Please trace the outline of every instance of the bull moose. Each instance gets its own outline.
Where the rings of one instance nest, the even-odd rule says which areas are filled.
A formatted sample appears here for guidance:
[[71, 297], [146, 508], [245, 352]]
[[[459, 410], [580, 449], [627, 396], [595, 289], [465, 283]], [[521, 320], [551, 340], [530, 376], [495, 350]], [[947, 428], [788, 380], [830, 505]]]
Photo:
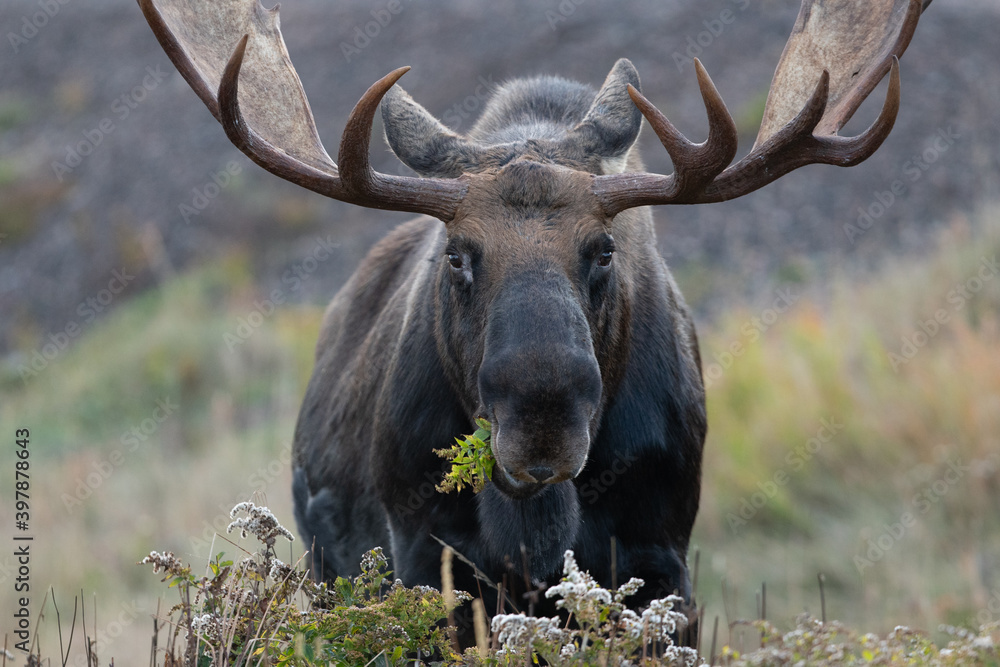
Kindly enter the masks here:
[[[279, 30], [278, 14], [253, 0], [138, 0], [163, 48], [239, 149], [264, 169], [311, 190], [351, 204], [418, 214], [375, 246], [328, 306], [316, 350], [316, 363], [295, 430], [293, 495], [299, 532], [313, 548], [314, 575], [325, 578], [353, 575], [365, 550], [388, 546], [395, 574], [409, 585], [440, 585], [441, 541], [452, 546], [489, 578], [556, 580], [566, 548], [604, 585], [636, 575], [652, 583], [636, 602], [674, 591], [691, 595], [686, 556], [698, 505], [706, 412], [697, 338], [688, 308], [656, 246], [650, 205], [717, 203], [747, 194], [808, 163], [854, 166], [873, 154], [892, 128], [900, 104], [898, 59], [909, 42], [923, 8], [920, 0], [805, 0], [772, 82], [760, 131], [749, 155], [731, 165], [737, 150], [737, 128], [702, 64], [695, 65], [710, 124], [706, 142], [692, 144], [640, 92], [639, 76], [629, 60], [618, 60], [600, 89], [553, 77], [514, 80], [498, 88], [467, 135], [453, 133], [395, 84], [408, 68], [395, 69], [368, 89], [347, 120], [336, 163], [327, 155]], [[495, 467], [491, 481], [479, 495], [425, 493], [441, 477], [443, 461], [432, 452], [473, 429], [477, 416], [490, 421]], [[368, 163], [373, 116], [380, 105], [388, 145], [418, 177], [378, 174]], [[836, 134], [888, 72], [888, 97], [872, 127], [854, 138]], [[675, 165], [671, 175], [645, 173], [635, 146], [644, 116]], [[456, 587], [479, 591], [470, 571], [456, 571]]]

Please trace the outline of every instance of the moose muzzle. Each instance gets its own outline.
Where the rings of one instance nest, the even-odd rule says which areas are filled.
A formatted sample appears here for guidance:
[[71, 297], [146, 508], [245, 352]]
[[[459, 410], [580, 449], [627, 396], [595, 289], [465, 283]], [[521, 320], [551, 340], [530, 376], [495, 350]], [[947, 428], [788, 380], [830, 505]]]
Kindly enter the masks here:
[[523, 498], [533, 495], [545, 484], [555, 484], [577, 477], [586, 462], [602, 392], [601, 373], [595, 356], [588, 322], [567, 280], [547, 272], [541, 276], [524, 276], [508, 285], [493, 302], [486, 329], [484, 359], [479, 372], [480, 398], [493, 428], [491, 440], [497, 464], [492, 478], [499, 490], [512, 497]]

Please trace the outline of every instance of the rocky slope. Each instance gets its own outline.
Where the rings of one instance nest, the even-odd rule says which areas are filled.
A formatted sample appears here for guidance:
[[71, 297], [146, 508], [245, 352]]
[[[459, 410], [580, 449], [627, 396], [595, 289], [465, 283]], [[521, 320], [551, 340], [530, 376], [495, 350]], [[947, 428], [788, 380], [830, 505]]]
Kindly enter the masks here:
[[[8, 0], [0, 4], [3, 62], [0, 77], [0, 349], [14, 363], [73, 325], [80, 329], [121, 301], [192, 265], [237, 252], [250, 254], [264, 290], [282, 289], [290, 300], [326, 301], [374, 240], [406, 216], [357, 209], [302, 191], [263, 172], [236, 151], [163, 54], [134, 3], [127, 0]], [[630, 57], [638, 67], [646, 94], [694, 139], [703, 136], [705, 121], [692, 67], [682, 56], [701, 37], [701, 56], [742, 128], [741, 155], [750, 147], [770, 78], [798, 8], [794, 1], [561, 0], [486, 2], [467, 0], [405, 0], [335, 3], [289, 0], [282, 4], [282, 29], [331, 153], [350, 107], [369, 84], [400, 64], [414, 66], [402, 83], [413, 95], [458, 131], [470, 125], [490, 86], [515, 76], [550, 72], [598, 85], [618, 57]], [[805, 168], [736, 203], [659, 210], [660, 244], [690, 297], [703, 311], [729, 298], [749, 298], [778, 280], [878, 263], [891, 253], [919, 251], [934, 239], [934, 230], [1000, 191], [1000, 126], [994, 121], [1000, 102], [1000, 43], [995, 38], [1000, 5], [986, 0], [937, 1], [926, 14], [902, 63], [903, 103], [895, 130], [880, 151], [864, 165], [848, 170], [819, 166]], [[641, 140], [649, 169], [669, 172], [669, 160], [647, 127]], [[882, 101], [881, 87], [850, 125], [853, 131], [868, 125]], [[402, 168], [377, 141], [373, 161], [382, 171], [399, 172]], [[873, 218], [867, 231], [846, 233], [864, 210]]]

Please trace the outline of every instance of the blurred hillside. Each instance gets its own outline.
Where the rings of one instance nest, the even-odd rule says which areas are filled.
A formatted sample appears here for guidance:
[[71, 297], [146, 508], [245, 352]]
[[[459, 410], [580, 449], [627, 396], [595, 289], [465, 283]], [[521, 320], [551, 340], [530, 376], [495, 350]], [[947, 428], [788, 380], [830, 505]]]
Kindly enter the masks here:
[[[238, 153], [168, 61], [131, 0], [67, 2], [49, 19], [36, 0], [7, 0], [0, 5], [5, 51], [0, 77], [0, 353], [17, 365], [62, 333], [74, 338], [100, 316], [176, 273], [234, 253], [248, 258], [255, 279], [266, 294], [290, 271], [301, 277], [288, 300], [325, 303], [370, 245], [406, 215], [357, 209], [305, 192], [263, 172]], [[334, 154], [343, 121], [364, 88], [394, 67], [413, 65], [403, 82], [414, 96], [459, 131], [470, 125], [489, 85], [520, 75], [552, 73], [599, 85], [617, 57], [630, 57], [639, 69], [647, 95], [693, 138], [703, 137], [705, 122], [692, 66], [676, 64], [691, 42], [728, 8], [735, 16], [700, 54], [741, 126], [743, 154], [752, 142], [770, 78], [798, 8], [796, 2], [724, 0], [701, 2], [555, 0], [490, 3], [459, 0], [403, 1], [402, 11], [366, 43], [357, 34], [386, 3], [291, 0], [282, 4], [282, 29], [330, 151]], [[829, 276], [831, 268], [876, 266], [892, 253], [926, 250], [933, 235], [954, 214], [1000, 194], [1000, 130], [994, 118], [1000, 102], [1000, 43], [994, 38], [1000, 5], [987, 1], [937, 1], [926, 14], [902, 63], [903, 107], [893, 133], [876, 156], [857, 168], [808, 167], [738, 202], [658, 211], [660, 244], [687, 294], [704, 316], [725, 302], [750, 302], [776, 282]], [[906, 188], [863, 234], [851, 237], [843, 227], [858, 220], [861, 208], [879, 213], [879, 194], [900, 179]], [[670, 172], [669, 159], [647, 128], [641, 140], [649, 169]], [[333, 248], [333, 258], [303, 276], [302, 267], [318, 243]], [[872, 120], [883, 97], [880, 88], [847, 129], [856, 131]], [[403, 169], [385, 148], [374, 150], [375, 167], [393, 173]], [[949, 138], [945, 150], [933, 147], [940, 134]], [[926, 150], [933, 160], [914, 166]]]

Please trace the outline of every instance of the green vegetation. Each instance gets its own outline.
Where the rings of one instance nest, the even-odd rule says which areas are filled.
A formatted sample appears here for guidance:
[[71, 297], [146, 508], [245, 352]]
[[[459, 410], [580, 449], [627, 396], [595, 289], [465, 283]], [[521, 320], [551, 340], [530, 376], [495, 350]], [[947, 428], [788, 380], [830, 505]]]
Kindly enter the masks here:
[[23, 97], [16, 94], [6, 93], [0, 95], [0, 133], [10, 131], [28, 123], [36, 111], [28, 100]]
[[[704, 611], [702, 650], [715, 617], [720, 616], [718, 650], [749, 664], [765, 632], [767, 648], [789, 650], [833, 629], [857, 664], [894, 664], [840, 626], [793, 622], [803, 610], [821, 616], [816, 574], [825, 574], [828, 616], [878, 634], [892, 651], [923, 651], [927, 664], [956, 664], [958, 651], [975, 650], [986, 664], [996, 664], [998, 583], [987, 575], [1000, 567], [1000, 352], [1000, 278], [993, 263], [1000, 252], [1000, 212], [990, 208], [973, 224], [956, 222], [929, 256], [893, 261], [869, 276], [796, 284], [792, 307], [771, 317], [772, 298], [699, 327], [708, 387], [709, 427], [700, 513], [692, 543], [702, 552], [697, 596]], [[230, 507], [251, 497], [284, 520], [291, 517], [289, 444], [322, 316], [321, 307], [268, 307], [242, 258], [232, 256], [113, 308], [112, 314], [92, 322], [36, 376], [22, 380], [16, 361], [0, 369], [0, 432], [32, 429], [32, 524], [37, 539], [31, 567], [38, 605], [48, 584], [63, 598], [84, 589], [91, 637], [98, 640], [102, 665], [148, 663], [151, 616], [167, 617], [156, 582], [133, 563], [153, 548], [174, 551], [211, 581], [229, 565], [202, 566], [244, 548], [226, 536]], [[767, 618], [781, 629], [741, 625], [739, 621], [761, 617], [754, 597], [767, 582]], [[38, 637], [45, 656], [59, 645], [54, 617], [47, 611]], [[897, 624], [922, 629], [921, 640], [892, 630]], [[0, 608], [12, 608], [12, 586], [2, 586]], [[418, 596], [400, 592], [399, 608], [418, 604]], [[12, 523], [11, 507], [0, 505], [0, 522]], [[0, 555], [0, 573], [11, 571], [11, 559]], [[337, 629], [317, 624], [316, 631], [329, 638]], [[289, 546], [287, 563], [299, 560]], [[235, 564], [225, 582], [236, 582]]]
[[479, 418], [476, 421], [478, 428], [472, 435], [456, 438], [456, 445], [446, 449], [434, 449], [436, 455], [451, 461], [452, 468], [436, 488], [440, 492], [460, 491], [466, 485], [470, 486], [476, 494], [482, 491], [487, 481], [491, 479], [495, 461], [490, 444], [491, 423], [487, 420]]
[[[1000, 488], [1000, 279], [995, 263], [1000, 255], [1000, 218], [996, 209], [984, 213], [978, 225], [958, 224], [942, 235], [935, 255], [889, 262], [879, 273], [864, 280], [840, 279], [823, 288], [794, 288], [799, 297], [794, 306], [770, 321], [768, 309], [736, 311], [701, 334], [708, 385], [709, 435], [705, 451], [702, 503], [693, 540], [709, 558], [702, 572], [701, 599], [725, 620], [754, 616], [754, 592], [766, 581], [770, 593], [769, 618], [791, 618], [803, 611], [818, 612], [817, 572], [827, 576], [827, 603], [834, 617], [884, 633], [899, 623], [935, 630], [940, 623], [975, 627], [977, 620], [1000, 620], [1000, 614], [984, 611], [997, 584], [985, 573], [1000, 566], [1000, 516], [996, 511]], [[723, 602], [719, 580], [725, 580], [731, 598]], [[730, 362], [716, 379], [720, 360]], [[740, 354], [732, 354], [733, 343], [742, 344]]]

